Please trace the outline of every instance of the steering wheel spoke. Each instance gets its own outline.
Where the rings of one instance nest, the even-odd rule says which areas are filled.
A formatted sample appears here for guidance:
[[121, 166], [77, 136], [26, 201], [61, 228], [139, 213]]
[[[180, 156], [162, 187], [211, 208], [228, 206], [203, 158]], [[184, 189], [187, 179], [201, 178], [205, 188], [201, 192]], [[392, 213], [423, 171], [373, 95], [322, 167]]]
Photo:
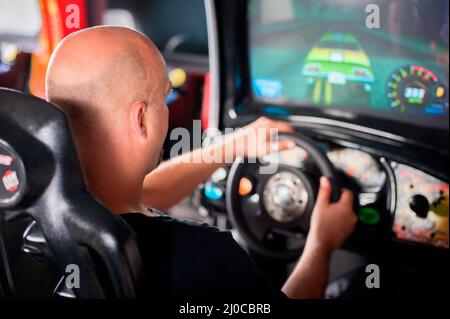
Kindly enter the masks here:
[[241, 197], [241, 204], [244, 220], [248, 226], [251, 233], [259, 240], [264, 240], [270, 229], [271, 224], [267, 216], [264, 215], [260, 204], [259, 197], [259, 193], [254, 193], [256, 194]]
[[298, 231], [291, 230], [289, 229], [275, 228], [271, 231], [275, 234], [277, 234], [285, 237], [290, 238], [297, 240], [304, 240], [306, 237], [302, 232]]
[[263, 215], [254, 218], [250, 227], [250, 230], [253, 234], [255, 238], [262, 242], [265, 241], [269, 233], [272, 229], [272, 226], [270, 221], [268, 217]]

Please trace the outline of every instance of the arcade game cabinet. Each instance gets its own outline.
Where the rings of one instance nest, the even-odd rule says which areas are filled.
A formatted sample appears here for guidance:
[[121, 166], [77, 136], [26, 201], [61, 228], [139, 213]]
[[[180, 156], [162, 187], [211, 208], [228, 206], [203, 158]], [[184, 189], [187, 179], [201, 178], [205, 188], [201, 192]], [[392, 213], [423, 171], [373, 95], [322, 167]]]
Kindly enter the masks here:
[[[361, 258], [359, 262], [344, 258], [335, 266], [351, 270], [362, 266], [362, 272], [354, 274], [352, 281], [345, 273], [332, 279], [344, 281], [338, 294], [331, 289], [328, 296], [352, 296], [349, 288], [355, 288], [357, 298], [376, 293], [364, 287], [365, 267], [374, 264], [380, 268], [382, 289], [375, 295], [427, 297], [448, 287], [449, 251], [449, 183], [448, 167], [449, 119], [448, 86], [449, 82], [448, 1], [370, 1], [376, 6], [375, 13], [367, 9], [368, 1], [294, 0], [270, 1], [217, 0], [209, 3], [210, 66], [213, 86], [209, 124], [219, 127], [240, 127], [263, 115], [290, 122], [297, 130], [294, 140], [299, 147], [262, 159], [258, 164], [245, 165], [238, 160], [229, 168], [217, 172], [206, 182], [202, 192], [202, 206], [212, 214], [227, 214], [238, 239], [270, 278], [281, 284], [289, 272], [289, 264], [298, 257], [307, 234], [311, 209], [317, 189], [317, 178], [332, 166], [336, 184], [354, 191], [356, 195], [355, 210], [359, 219], [356, 231], [343, 247]], [[277, 159], [280, 163], [278, 170], [269, 176], [258, 174], [255, 165], [266, 165]], [[374, 14], [379, 13], [379, 25], [373, 25]], [[278, 272], [273, 271], [274, 264], [279, 265]]]

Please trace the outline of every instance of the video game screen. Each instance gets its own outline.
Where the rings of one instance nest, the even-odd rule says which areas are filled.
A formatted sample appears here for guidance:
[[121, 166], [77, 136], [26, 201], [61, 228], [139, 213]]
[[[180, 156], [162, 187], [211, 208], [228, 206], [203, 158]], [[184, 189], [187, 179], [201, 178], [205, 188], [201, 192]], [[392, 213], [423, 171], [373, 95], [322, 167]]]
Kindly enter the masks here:
[[449, 114], [448, 105], [449, 51], [449, 0], [250, 0], [248, 10], [249, 18], [249, 45], [251, 82], [254, 98], [258, 101], [287, 106], [301, 114], [302, 106], [364, 114], [428, 127], [448, 129]]

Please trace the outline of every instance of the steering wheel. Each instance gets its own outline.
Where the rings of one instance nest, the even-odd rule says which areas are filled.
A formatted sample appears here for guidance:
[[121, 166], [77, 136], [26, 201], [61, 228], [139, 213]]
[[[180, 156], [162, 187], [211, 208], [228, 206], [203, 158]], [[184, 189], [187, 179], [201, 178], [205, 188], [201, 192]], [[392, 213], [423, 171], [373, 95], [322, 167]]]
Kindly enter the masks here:
[[[267, 257], [282, 259], [292, 259], [298, 257], [304, 247], [317, 192], [318, 178], [306, 171], [296, 167], [280, 164], [275, 167], [269, 167], [270, 164], [266, 164], [238, 157], [232, 165], [229, 174], [226, 187], [226, 207], [231, 222], [251, 249]], [[279, 135], [279, 140], [286, 140], [291, 141], [308, 153], [310, 158], [316, 165], [321, 175], [329, 178], [332, 185], [331, 201], [338, 201], [341, 192], [337, 174], [332, 164], [324, 152], [317, 147], [316, 143], [303, 134], [297, 133], [284, 133]], [[243, 182], [247, 191], [251, 188], [250, 192], [240, 192], [240, 186]], [[274, 238], [281, 239], [274, 242]]]

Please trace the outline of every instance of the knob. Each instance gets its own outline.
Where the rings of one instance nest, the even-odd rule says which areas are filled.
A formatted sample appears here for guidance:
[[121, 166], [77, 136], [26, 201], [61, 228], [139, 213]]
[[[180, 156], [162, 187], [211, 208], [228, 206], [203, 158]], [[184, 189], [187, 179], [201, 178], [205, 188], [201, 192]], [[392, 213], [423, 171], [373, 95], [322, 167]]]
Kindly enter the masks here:
[[420, 194], [415, 194], [417, 195], [412, 196], [409, 203], [410, 207], [415, 213], [418, 217], [422, 218], [426, 218], [429, 210], [429, 203], [426, 197]]

